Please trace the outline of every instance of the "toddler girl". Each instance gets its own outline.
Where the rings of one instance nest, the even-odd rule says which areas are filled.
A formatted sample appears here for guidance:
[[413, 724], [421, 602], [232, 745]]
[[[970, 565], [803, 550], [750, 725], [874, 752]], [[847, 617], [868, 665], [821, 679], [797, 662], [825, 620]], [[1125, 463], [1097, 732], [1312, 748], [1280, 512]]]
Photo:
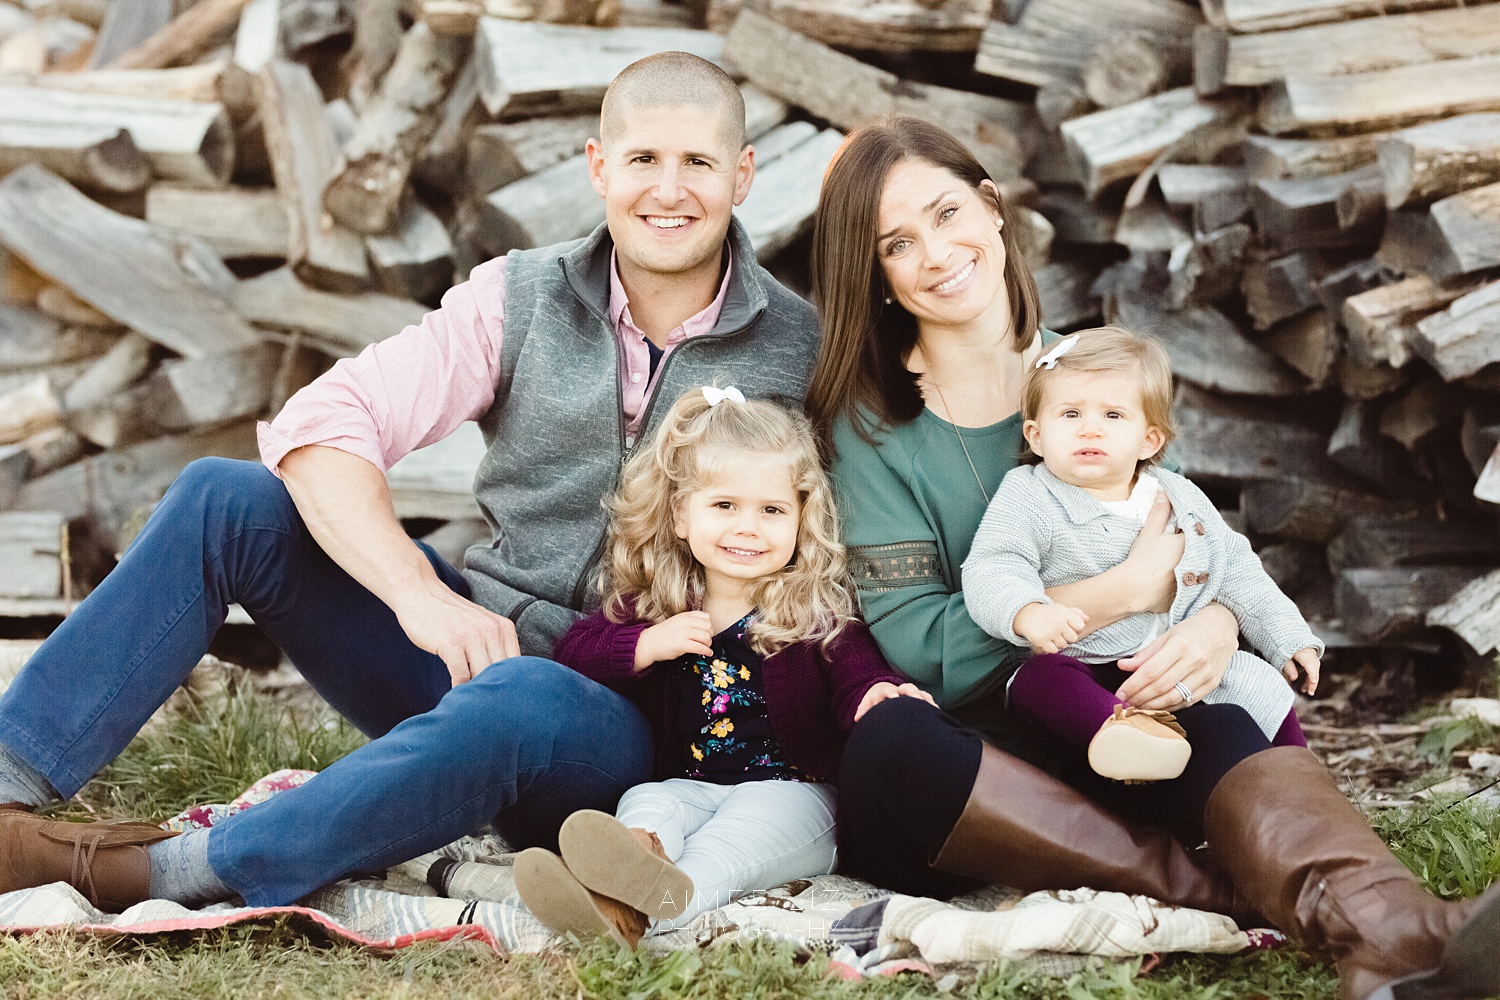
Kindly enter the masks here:
[[[1089, 765], [1101, 776], [1132, 782], [1176, 778], [1194, 751], [1173, 712], [1134, 710], [1114, 694], [1128, 675], [1114, 663], [1141, 651], [1166, 631], [1214, 601], [1234, 613], [1244, 636], [1267, 659], [1236, 651], [1219, 686], [1202, 699], [1210, 704], [1236, 704], [1249, 713], [1266, 738], [1278, 743], [1302, 743], [1287, 682], [1305, 671], [1304, 692], [1315, 690], [1323, 645], [1266, 573], [1244, 537], [1229, 528], [1207, 497], [1186, 478], [1156, 466], [1173, 434], [1170, 410], [1173, 378], [1166, 352], [1156, 341], [1120, 328], [1106, 327], [1060, 340], [1030, 371], [1022, 399], [1023, 436], [1042, 464], [1021, 466], [1009, 472], [990, 504], [962, 569], [966, 604], [975, 621], [993, 636], [1049, 655], [1034, 656], [1010, 679], [1009, 701], [1068, 742], [1087, 748]], [[1124, 561], [1159, 495], [1165, 495], [1185, 544], [1175, 572], [1176, 592], [1167, 613], [1137, 613], [1091, 630], [1084, 611], [1053, 602], [1043, 590], [1091, 578]], [[1193, 712], [1194, 693], [1181, 681], [1175, 686], [1185, 711]]]
[[834, 869], [835, 778], [847, 729], [876, 702], [901, 695], [932, 699], [889, 669], [865, 627], [856, 621], [831, 494], [808, 421], [767, 401], [748, 401], [735, 389], [706, 387], [683, 396], [673, 405], [653, 443], [627, 462], [616, 498], [604, 562], [604, 609], [574, 625], [557, 643], [554, 658], [636, 700], [653, 723], [659, 780], [626, 791], [615, 815], [583, 810], [566, 819], [559, 834], [561, 856], [533, 847], [515, 861], [516, 890], [534, 914], [554, 930], [606, 936], [633, 947], [652, 919], [685, 921], [742, 893]]

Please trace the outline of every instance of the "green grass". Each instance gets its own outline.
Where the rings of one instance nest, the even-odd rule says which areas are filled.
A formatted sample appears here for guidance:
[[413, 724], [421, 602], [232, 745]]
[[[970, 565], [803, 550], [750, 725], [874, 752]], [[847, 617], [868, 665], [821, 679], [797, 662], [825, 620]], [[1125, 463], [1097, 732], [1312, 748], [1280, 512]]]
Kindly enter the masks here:
[[[0, 937], [0, 994], [7, 998], [90, 997], [161, 1000], [208, 997], [350, 997], [646, 1000], [659, 997], [673, 1000], [952, 997], [967, 1000], [1085, 1000], [1212, 1000], [1259, 997], [1334, 1000], [1338, 985], [1331, 969], [1292, 948], [1240, 957], [1196, 956], [1171, 959], [1143, 975], [1139, 963], [1124, 963], [1062, 979], [1038, 977], [1023, 965], [1006, 964], [953, 978], [907, 975], [852, 984], [829, 974], [825, 958], [798, 958], [788, 948], [749, 943], [657, 957], [596, 943], [573, 944], [557, 953], [501, 960], [473, 943], [428, 944], [382, 955], [325, 938], [293, 923], [274, 923], [201, 933], [109, 940], [42, 934], [22, 939]], [[299, 723], [233, 677], [226, 690], [142, 734], [82, 794], [67, 814], [162, 819], [191, 804], [228, 801], [255, 779], [283, 767], [321, 768], [364, 742], [359, 733], [334, 720]], [[1500, 872], [1500, 812], [1469, 801], [1446, 801], [1376, 814], [1375, 827], [1434, 891], [1449, 898], [1476, 893]]]

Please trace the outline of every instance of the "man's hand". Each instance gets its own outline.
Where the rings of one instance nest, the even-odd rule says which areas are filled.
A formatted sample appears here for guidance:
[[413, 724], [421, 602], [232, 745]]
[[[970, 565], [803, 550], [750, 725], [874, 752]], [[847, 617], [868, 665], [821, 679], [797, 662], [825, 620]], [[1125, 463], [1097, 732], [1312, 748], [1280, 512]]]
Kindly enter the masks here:
[[712, 640], [713, 634], [708, 613], [700, 610], [683, 612], [644, 630], [641, 634], [636, 647], [634, 669], [638, 674], [653, 664], [686, 655], [713, 655]]
[[515, 626], [511, 621], [460, 596], [439, 583], [418, 595], [401, 601], [393, 606], [402, 629], [415, 645], [438, 656], [445, 662], [454, 687], [471, 680], [492, 663], [520, 655]]
[[[1216, 603], [1210, 605], [1172, 628], [1134, 655], [1117, 662], [1120, 669], [1134, 673], [1115, 694], [1134, 708], [1174, 710], [1199, 701], [1218, 686], [1237, 646], [1238, 623], [1231, 612]], [[1180, 681], [1190, 690], [1191, 698], [1185, 701], [1175, 686]]]
[[1295, 684], [1298, 676], [1299, 664], [1306, 676], [1302, 689], [1303, 693], [1309, 695], [1315, 693], [1319, 679], [1320, 659], [1313, 647], [1307, 647], [1297, 652], [1282, 668], [1282, 672], [1289, 682]]
[[1043, 653], [1057, 653], [1076, 642], [1088, 621], [1088, 615], [1080, 609], [1060, 604], [1031, 603], [1025, 606], [1017, 613], [1013, 622], [1013, 630], [1028, 641], [1035, 651]]
[[1132, 590], [1135, 595], [1136, 610], [1140, 612], [1167, 613], [1176, 595], [1176, 567], [1185, 552], [1185, 538], [1172, 523], [1172, 507], [1164, 491], [1159, 493], [1123, 565], [1129, 568], [1136, 583]]
[[898, 686], [889, 682], [878, 682], [870, 687], [865, 694], [855, 712], [854, 721], [858, 722], [869, 709], [880, 702], [895, 697], [911, 697], [920, 699], [936, 707], [936, 703], [930, 695], [912, 683], [904, 683]]

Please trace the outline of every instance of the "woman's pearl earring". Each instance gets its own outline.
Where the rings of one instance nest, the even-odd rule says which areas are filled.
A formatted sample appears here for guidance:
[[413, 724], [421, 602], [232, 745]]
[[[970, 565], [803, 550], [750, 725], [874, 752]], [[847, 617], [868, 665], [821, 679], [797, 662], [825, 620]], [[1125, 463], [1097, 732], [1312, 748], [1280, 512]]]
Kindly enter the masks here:
[[1003, 229], [1004, 225], [1004, 221], [1003, 218], [997, 218], [996, 223], [998, 229]]
[[893, 299], [888, 296], [884, 298], [884, 305], [890, 305], [893, 303]]

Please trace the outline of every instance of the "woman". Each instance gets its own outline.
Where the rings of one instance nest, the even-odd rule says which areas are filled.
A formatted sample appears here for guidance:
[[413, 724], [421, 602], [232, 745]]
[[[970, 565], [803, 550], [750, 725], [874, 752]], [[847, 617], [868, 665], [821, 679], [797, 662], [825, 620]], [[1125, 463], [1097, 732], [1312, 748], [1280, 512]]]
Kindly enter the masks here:
[[[1240, 707], [1224, 704], [1212, 724], [1246, 730], [1230, 754], [1196, 756], [1181, 779], [1136, 791], [1089, 780], [1081, 768], [1061, 768], [1071, 786], [1020, 758], [1046, 762], [1046, 748], [1004, 709], [1003, 685], [1028, 652], [990, 638], [969, 618], [959, 586], [960, 569], [990, 496], [1020, 454], [1019, 388], [1045, 342], [1034, 283], [1019, 255], [1000, 193], [971, 155], [947, 133], [918, 119], [896, 118], [853, 133], [825, 177], [813, 239], [813, 290], [825, 331], [807, 407], [828, 440], [864, 613], [889, 662], [937, 695], [947, 715], [906, 698], [876, 706], [852, 731], [841, 776], [840, 845], [844, 868], [903, 892], [943, 895], [986, 881], [1027, 889], [1089, 887], [1145, 894], [1250, 920], [1257, 913], [1338, 959], [1345, 997], [1370, 997], [1388, 981], [1439, 967], [1448, 938], [1465, 931], [1444, 967], [1423, 980], [1459, 975], [1463, 986], [1446, 996], [1486, 996], [1499, 989], [1500, 890], [1458, 905], [1437, 901], [1391, 854], [1304, 746], [1272, 747]], [[1230, 612], [1212, 604], [1121, 665], [1134, 672], [1119, 694], [1137, 708], [1181, 709], [1215, 688], [1237, 644], [1236, 624]], [[1158, 506], [1125, 563], [1099, 576], [1048, 591], [1053, 599], [1085, 610], [1094, 629], [1134, 612], [1166, 609], [1184, 542], [1167, 528], [1169, 510]], [[1205, 835], [1224, 877], [1166, 831], [1139, 822], [1148, 817], [1196, 843]]]

